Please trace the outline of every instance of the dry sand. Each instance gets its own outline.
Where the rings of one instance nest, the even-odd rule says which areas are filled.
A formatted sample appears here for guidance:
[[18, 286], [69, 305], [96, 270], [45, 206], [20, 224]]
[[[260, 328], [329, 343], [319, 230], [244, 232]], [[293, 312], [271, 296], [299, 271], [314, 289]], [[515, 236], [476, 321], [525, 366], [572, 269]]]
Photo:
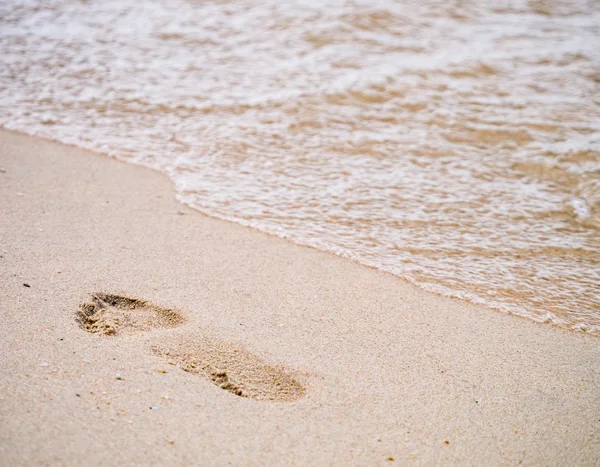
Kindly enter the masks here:
[[442, 464], [598, 464], [600, 460], [600, 339], [536, 323], [426, 293], [396, 278], [331, 255], [292, 244], [237, 225], [209, 218], [177, 203], [170, 181], [160, 174], [77, 149], [3, 131], [0, 140], [0, 244], [0, 355], [0, 465], [201, 465], [327, 464], [343, 465]]

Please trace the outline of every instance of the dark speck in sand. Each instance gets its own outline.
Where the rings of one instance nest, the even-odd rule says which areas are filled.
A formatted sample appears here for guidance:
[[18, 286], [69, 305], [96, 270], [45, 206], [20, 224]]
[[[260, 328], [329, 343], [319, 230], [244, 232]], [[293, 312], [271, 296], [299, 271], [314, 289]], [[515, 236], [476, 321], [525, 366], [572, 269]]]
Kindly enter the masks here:
[[24, 286], [28, 288], [32, 287], [27, 283], [23, 283], [23, 287]]
[[78, 394], [74, 394], [78, 397], [81, 397], [81, 395], [77, 393]]

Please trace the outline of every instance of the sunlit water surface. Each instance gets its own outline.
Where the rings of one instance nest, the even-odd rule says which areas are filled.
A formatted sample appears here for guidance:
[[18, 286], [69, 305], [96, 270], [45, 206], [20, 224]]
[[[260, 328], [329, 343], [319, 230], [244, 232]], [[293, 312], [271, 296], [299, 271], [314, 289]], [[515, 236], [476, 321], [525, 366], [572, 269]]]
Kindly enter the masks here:
[[402, 277], [426, 289], [488, 305], [493, 308], [600, 334], [600, 1], [355, 1], [260, 2], [11, 0], [0, 3], [0, 125], [116, 156], [123, 160], [156, 168], [172, 178], [182, 201], [206, 213], [326, 250]]

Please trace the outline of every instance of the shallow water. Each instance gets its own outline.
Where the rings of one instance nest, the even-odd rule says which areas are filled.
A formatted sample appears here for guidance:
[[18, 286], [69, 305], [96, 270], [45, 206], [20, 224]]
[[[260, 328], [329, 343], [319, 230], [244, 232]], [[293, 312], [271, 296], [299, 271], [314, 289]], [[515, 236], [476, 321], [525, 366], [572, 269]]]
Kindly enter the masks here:
[[600, 1], [541, 1], [361, 2], [244, 2], [158, 1], [150, 2], [9, 0], [0, 4], [0, 125], [98, 151], [166, 172], [175, 182], [180, 200], [202, 211], [347, 257], [407, 279], [423, 288], [535, 319], [600, 334]]

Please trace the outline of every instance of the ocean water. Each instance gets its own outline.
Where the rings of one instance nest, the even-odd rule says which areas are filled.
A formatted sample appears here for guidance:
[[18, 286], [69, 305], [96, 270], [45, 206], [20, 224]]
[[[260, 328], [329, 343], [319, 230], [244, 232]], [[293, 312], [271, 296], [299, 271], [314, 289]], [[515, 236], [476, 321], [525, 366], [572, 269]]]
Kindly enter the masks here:
[[124, 2], [120, 0], [6, 0], [0, 3], [0, 126], [87, 148], [165, 172], [175, 183], [179, 200], [205, 213], [325, 250], [399, 276], [427, 290], [476, 302], [498, 310], [600, 335], [600, 4], [597, 0], [549, 1], [270, 1], [242, 2], [185, 0]]

